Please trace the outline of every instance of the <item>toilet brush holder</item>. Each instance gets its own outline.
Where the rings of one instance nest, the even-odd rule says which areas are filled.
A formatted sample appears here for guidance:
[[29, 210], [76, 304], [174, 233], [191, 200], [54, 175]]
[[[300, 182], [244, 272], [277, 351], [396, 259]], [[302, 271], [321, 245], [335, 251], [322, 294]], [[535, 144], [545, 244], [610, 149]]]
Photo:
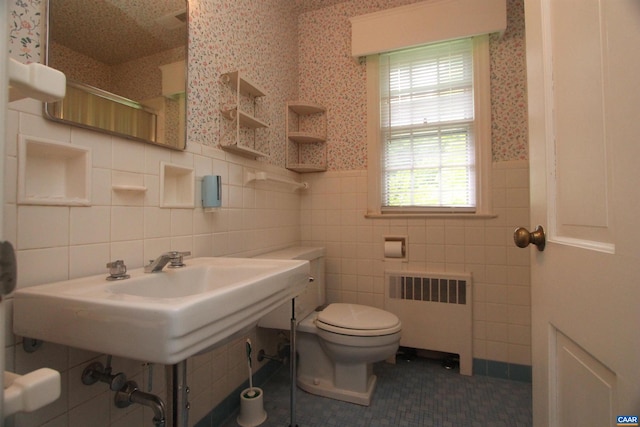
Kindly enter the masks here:
[[255, 387], [243, 390], [240, 396], [241, 400], [240, 413], [236, 420], [238, 424], [243, 427], [254, 427], [263, 423], [267, 419], [267, 414], [264, 408], [263, 392], [261, 388]]

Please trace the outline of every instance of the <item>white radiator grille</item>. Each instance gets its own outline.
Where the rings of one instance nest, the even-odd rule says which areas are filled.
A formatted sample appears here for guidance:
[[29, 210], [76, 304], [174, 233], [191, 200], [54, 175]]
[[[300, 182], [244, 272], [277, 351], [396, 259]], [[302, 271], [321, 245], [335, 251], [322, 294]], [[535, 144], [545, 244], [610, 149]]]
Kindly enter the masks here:
[[443, 303], [462, 304], [467, 304], [467, 279], [445, 278], [426, 277], [403, 274], [405, 275], [389, 275], [389, 298], [396, 299], [439, 302]]
[[387, 271], [385, 275], [385, 309], [397, 315], [402, 323], [402, 331], [401, 346], [459, 354], [460, 358], [460, 373], [467, 375], [472, 375], [472, 279], [470, 274], [433, 273], [410, 271]]

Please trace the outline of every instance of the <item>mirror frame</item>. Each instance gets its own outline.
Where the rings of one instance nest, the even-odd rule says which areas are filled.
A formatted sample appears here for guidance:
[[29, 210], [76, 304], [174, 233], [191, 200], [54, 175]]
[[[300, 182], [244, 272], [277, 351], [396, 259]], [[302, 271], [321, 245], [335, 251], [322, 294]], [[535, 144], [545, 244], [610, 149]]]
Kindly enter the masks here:
[[[63, 118], [61, 113], [56, 113], [61, 110], [66, 97], [61, 101], [51, 103], [43, 102], [43, 116], [52, 121], [68, 125], [79, 127], [128, 139], [147, 143], [174, 150], [184, 151], [187, 145], [188, 85], [189, 35], [189, 0], [184, 0], [187, 19], [186, 24], [184, 70], [185, 88], [181, 118], [183, 143], [181, 147], [173, 146], [150, 139], [137, 136], [134, 130], [126, 133], [117, 129], [98, 126]], [[157, 134], [157, 124], [158, 116], [150, 109], [137, 102], [96, 87], [83, 83], [67, 79], [67, 94], [69, 89], [77, 91], [83, 97], [92, 98], [102, 106], [108, 106], [111, 111], [109, 121], [113, 122], [114, 115], [118, 115], [121, 120], [137, 122], [141, 121], [148, 126], [153, 122], [153, 127], [148, 133], [155, 138]], [[45, 59], [45, 65], [49, 65], [50, 59], [51, 15], [51, 0], [46, 0], [45, 20], [46, 24], [46, 33], [44, 45]], [[100, 121], [96, 114], [92, 119]]]

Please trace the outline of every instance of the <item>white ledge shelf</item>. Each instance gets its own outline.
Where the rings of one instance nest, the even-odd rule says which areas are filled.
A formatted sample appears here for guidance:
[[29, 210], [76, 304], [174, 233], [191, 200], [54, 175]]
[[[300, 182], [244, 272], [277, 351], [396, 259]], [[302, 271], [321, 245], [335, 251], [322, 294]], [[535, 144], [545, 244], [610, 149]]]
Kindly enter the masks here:
[[310, 185], [306, 182], [299, 182], [291, 179], [285, 178], [280, 176], [258, 171], [258, 172], [246, 172], [245, 183], [253, 181], [270, 181], [288, 185], [292, 186], [295, 190], [302, 189], [309, 189]]
[[143, 186], [129, 185], [113, 185], [112, 188], [114, 191], [133, 192], [145, 192], [147, 191], [147, 187]]

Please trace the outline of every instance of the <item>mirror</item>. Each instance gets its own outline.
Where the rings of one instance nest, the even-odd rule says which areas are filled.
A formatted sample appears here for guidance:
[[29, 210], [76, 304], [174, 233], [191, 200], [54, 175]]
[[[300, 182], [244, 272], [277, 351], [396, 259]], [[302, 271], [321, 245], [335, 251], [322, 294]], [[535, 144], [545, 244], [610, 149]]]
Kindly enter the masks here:
[[141, 1], [119, 0], [47, 0], [47, 21], [46, 64], [63, 72], [67, 77], [67, 93], [63, 101], [44, 104], [45, 117], [52, 120], [180, 150], [186, 147], [186, 95], [188, 42], [188, 0], [145, 0]]

